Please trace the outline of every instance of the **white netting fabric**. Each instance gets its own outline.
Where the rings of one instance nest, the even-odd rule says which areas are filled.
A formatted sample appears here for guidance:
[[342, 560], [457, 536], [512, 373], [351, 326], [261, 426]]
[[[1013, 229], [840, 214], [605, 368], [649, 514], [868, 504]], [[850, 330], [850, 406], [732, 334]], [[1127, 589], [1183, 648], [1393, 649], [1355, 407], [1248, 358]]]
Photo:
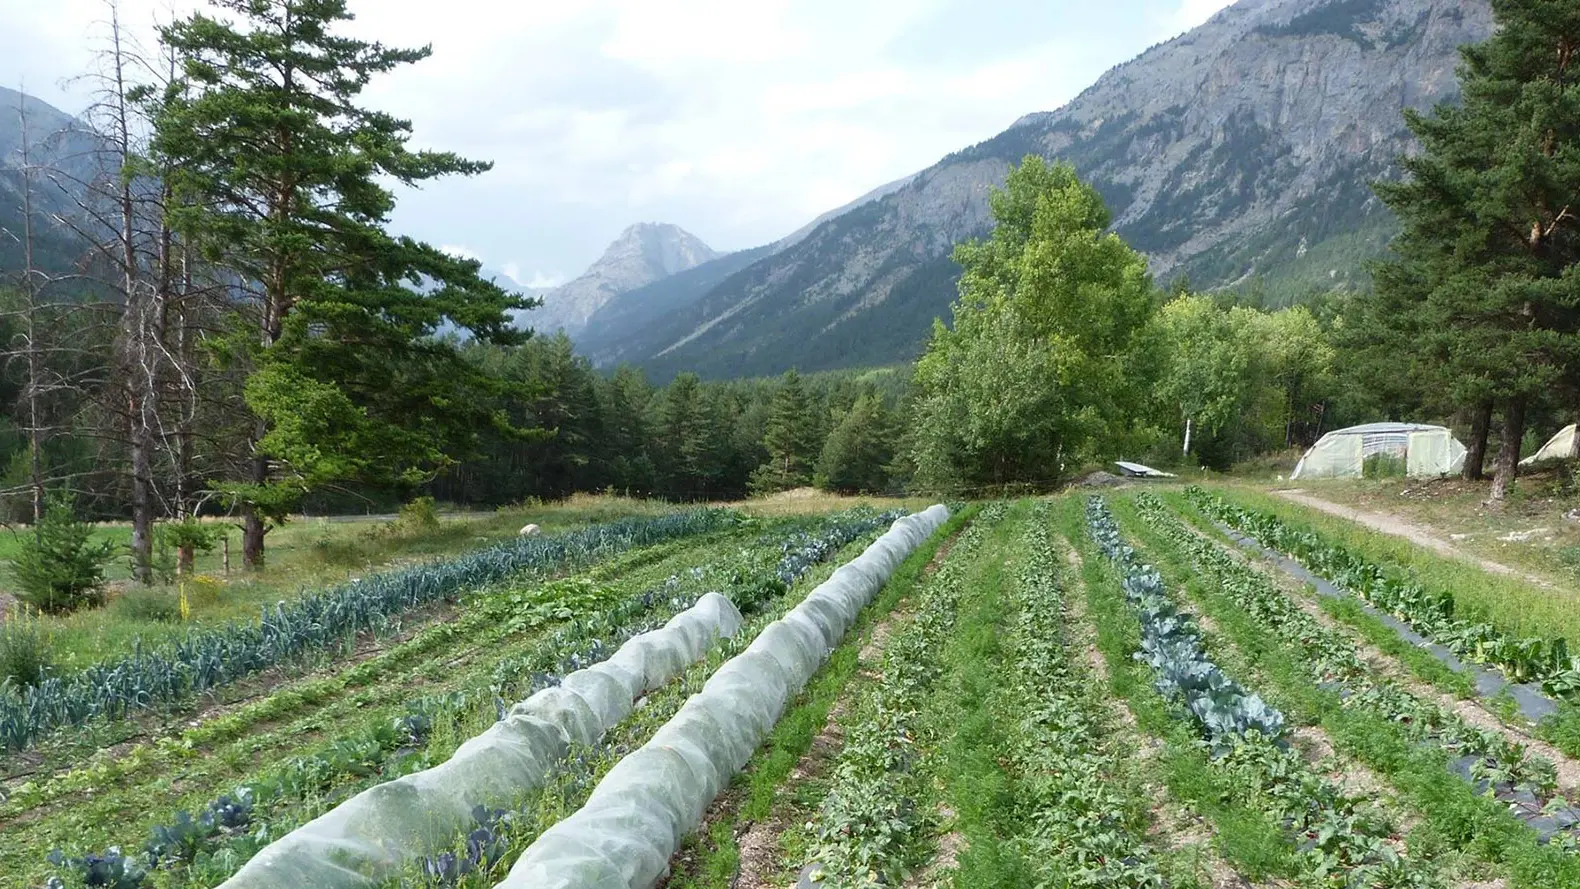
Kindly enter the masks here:
[[685, 835], [699, 824], [708, 805], [744, 765], [775, 724], [787, 704], [813, 674], [902, 561], [948, 519], [948, 509], [937, 505], [901, 519], [857, 558], [841, 567], [784, 618], [768, 625], [744, 652], [724, 664], [698, 693], [642, 747], [626, 756], [604, 777], [581, 809], [542, 834], [522, 855], [498, 889], [648, 889], [660, 879]]
[[631, 638], [608, 660], [566, 676], [559, 686], [542, 690], [512, 708], [503, 720], [460, 746], [449, 760], [435, 767], [370, 788], [266, 847], [220, 889], [360, 889], [375, 886], [423, 856], [451, 848], [472, 825], [472, 808], [511, 806], [524, 792], [540, 785], [572, 744], [590, 744], [629, 715], [642, 692], [664, 685], [705, 654], [719, 638], [737, 633], [743, 619], [734, 605], [719, 593], [709, 593], [662, 628]]

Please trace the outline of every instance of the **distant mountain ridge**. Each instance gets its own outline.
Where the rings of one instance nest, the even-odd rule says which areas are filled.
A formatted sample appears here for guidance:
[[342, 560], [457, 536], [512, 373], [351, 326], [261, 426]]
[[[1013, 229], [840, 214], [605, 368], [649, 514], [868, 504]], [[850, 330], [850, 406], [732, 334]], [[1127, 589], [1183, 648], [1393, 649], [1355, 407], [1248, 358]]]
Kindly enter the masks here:
[[700, 239], [676, 225], [644, 222], [629, 226], [583, 274], [566, 284], [543, 293], [544, 306], [526, 314], [525, 322], [541, 333], [547, 334], [562, 330], [574, 338], [580, 335], [594, 313], [615, 296], [715, 259], [720, 255]]
[[915, 357], [935, 316], [947, 317], [959, 271], [948, 258], [955, 244], [989, 230], [988, 193], [1028, 153], [1069, 161], [1102, 192], [1114, 215], [1116, 231], [1149, 256], [1153, 273], [1162, 280], [1185, 274], [1196, 288], [1211, 288], [1259, 277], [1284, 294], [1348, 285], [1364, 259], [1381, 252], [1394, 224], [1367, 184], [1392, 174], [1395, 158], [1412, 144], [1399, 111], [1456, 97], [1457, 47], [1492, 34], [1490, 7], [1485, 0], [1241, 0], [1203, 25], [1107, 72], [1080, 96], [1057, 111], [1026, 115], [994, 138], [954, 153], [874, 199], [823, 221], [787, 246], [737, 270], [636, 338], [600, 344], [598, 355], [637, 362], [661, 379], [685, 369], [716, 377], [890, 363]]

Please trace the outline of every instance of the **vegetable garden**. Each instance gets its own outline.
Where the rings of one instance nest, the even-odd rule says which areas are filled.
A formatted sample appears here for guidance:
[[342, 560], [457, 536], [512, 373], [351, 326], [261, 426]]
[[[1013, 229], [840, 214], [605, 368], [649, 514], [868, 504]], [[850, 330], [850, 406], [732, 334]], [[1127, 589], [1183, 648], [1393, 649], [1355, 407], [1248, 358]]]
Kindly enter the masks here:
[[[1166, 487], [901, 513], [851, 512], [760, 520], [714, 510], [629, 521], [361, 581], [227, 628], [12, 696], [28, 720], [7, 754], [0, 869], [22, 887], [143, 889], [321, 887], [565, 887], [908, 886], [1217, 887], [1248, 883], [1347, 889], [1580, 889], [1580, 758], [1566, 736], [1574, 667], [1561, 636], [1515, 636], [1410, 575], [1209, 490]], [[1543, 694], [1555, 708], [1540, 722], [1457, 670], [1476, 667]], [[122, 726], [125, 741], [71, 763], [60, 726], [101, 734]], [[93, 695], [125, 674], [161, 669], [175, 678]], [[402, 621], [436, 600], [456, 607], [416, 627]], [[1326, 595], [1290, 575], [1280, 553], [1299, 560]], [[87, 704], [26, 710], [49, 695]], [[1453, 656], [1445, 661], [1410, 641], [1424, 636]], [[242, 700], [215, 698], [229, 685], [260, 692]]]

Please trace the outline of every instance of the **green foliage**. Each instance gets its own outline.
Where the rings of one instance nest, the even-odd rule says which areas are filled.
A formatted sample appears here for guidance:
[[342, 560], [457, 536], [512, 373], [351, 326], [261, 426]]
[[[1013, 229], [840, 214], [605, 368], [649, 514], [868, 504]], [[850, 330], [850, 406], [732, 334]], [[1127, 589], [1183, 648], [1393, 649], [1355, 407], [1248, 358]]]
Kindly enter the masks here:
[[1067, 468], [1122, 448], [1130, 441], [1151, 373], [1142, 335], [1157, 303], [1144, 258], [1106, 230], [1111, 219], [1099, 195], [1066, 165], [1049, 165], [1029, 155], [991, 199], [996, 226], [989, 239], [960, 245], [955, 258], [964, 269], [952, 329], [937, 323], [927, 351], [917, 364], [914, 455], [919, 483], [944, 492], [1017, 484], [1052, 485]]
[[182, 619], [178, 594], [173, 590], [165, 587], [145, 586], [133, 586], [114, 598], [108, 607], [120, 618], [131, 621], [154, 622], [174, 622]]
[[1309, 444], [1322, 417], [1321, 404], [1333, 391], [1336, 353], [1327, 332], [1308, 308], [1298, 307], [1268, 313], [1241, 306], [1224, 308], [1204, 295], [1181, 295], [1165, 305], [1159, 317], [1158, 349], [1164, 357], [1164, 371], [1156, 389], [1160, 421], [1182, 436], [1186, 419], [1192, 424], [1192, 454], [1202, 462], [1220, 470], [1245, 457], [1299, 442]]
[[18, 554], [10, 563], [12, 574], [19, 587], [18, 598], [44, 612], [61, 613], [101, 604], [103, 600], [104, 569], [113, 556], [114, 544], [109, 541], [92, 542], [93, 525], [75, 518], [73, 499], [66, 495], [52, 494], [48, 499], [43, 519], [23, 541]]
[[255, 446], [271, 463], [254, 463], [247, 478], [221, 488], [231, 501], [277, 522], [303, 492], [338, 481], [411, 488], [477, 446], [480, 429], [510, 429], [490, 400], [500, 386], [461, 358], [455, 340], [437, 336], [450, 327], [482, 343], [519, 344], [525, 336], [510, 324], [509, 312], [534, 303], [480, 278], [478, 264], [386, 230], [398, 184], [409, 186], [447, 175], [477, 175], [490, 167], [446, 152], [409, 150], [410, 123], [357, 104], [371, 79], [428, 57], [429, 49], [399, 49], [342, 36], [338, 29], [352, 17], [344, 0], [215, 0], [223, 15], [191, 14], [159, 29], [179, 76], [168, 88], [145, 96], [155, 131], [151, 150], [176, 198], [169, 215], [177, 231], [207, 259], [257, 286], [259, 327], [229, 329], [215, 350], [248, 374], [244, 399], [261, 423]]
[[883, 491], [888, 485], [888, 466], [894, 455], [895, 422], [876, 394], [868, 393], [862, 395], [839, 417], [824, 444], [816, 469], [815, 480], [819, 488], [840, 493], [875, 493]]
[[[1571, 206], [1580, 185], [1580, 155], [1567, 148], [1580, 140], [1580, 66], [1572, 63], [1573, 48], [1580, 40], [1580, 10], [1558, 2], [1495, 2], [1496, 32], [1487, 42], [1462, 49], [1461, 102], [1441, 105], [1428, 115], [1407, 110], [1405, 119], [1422, 148], [1398, 161], [1408, 176], [1402, 181], [1377, 183], [1374, 188], [1403, 224], [1388, 259], [1375, 267], [1376, 296], [1357, 301], [1352, 340], [1357, 351], [1451, 407], [1468, 407], [1492, 398], [1503, 404], [1511, 442], [1519, 442], [1526, 402], [1540, 402], [1560, 387], [1574, 384], [1580, 363], [1580, 219]], [[1509, 460], [1499, 480], [1506, 484], [1514, 462]]]
[[767, 460], [753, 472], [751, 486], [754, 493], [763, 494], [809, 485], [812, 480], [813, 464], [817, 458], [821, 431], [799, 374], [792, 369], [784, 375], [773, 397], [762, 437], [762, 444], [767, 453]]
[[404, 533], [420, 533], [437, 528], [440, 523], [435, 500], [430, 496], [420, 496], [403, 505], [398, 513], [395, 523]]
[[0, 622], [0, 688], [36, 685], [48, 675], [53, 666], [52, 645], [49, 633], [43, 624], [18, 610]]

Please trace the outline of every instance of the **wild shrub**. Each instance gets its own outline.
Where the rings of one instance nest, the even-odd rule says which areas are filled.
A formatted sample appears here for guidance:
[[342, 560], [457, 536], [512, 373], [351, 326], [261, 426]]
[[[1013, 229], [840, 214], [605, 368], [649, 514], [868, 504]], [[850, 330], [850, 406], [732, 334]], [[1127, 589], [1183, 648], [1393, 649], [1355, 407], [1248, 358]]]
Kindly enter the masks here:
[[0, 624], [0, 685], [10, 684], [18, 688], [38, 684], [48, 673], [52, 666], [51, 640], [47, 631], [40, 622], [19, 612]]

